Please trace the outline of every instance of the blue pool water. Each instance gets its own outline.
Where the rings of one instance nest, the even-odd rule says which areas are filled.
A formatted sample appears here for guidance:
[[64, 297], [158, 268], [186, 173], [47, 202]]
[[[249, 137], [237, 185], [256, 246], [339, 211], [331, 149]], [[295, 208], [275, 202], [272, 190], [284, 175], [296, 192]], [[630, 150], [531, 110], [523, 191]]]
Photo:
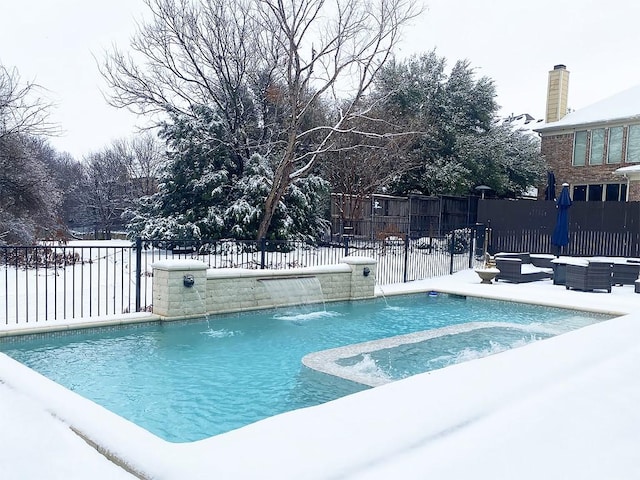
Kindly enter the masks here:
[[[544, 331], [558, 334], [606, 319], [605, 316], [574, 311], [444, 295], [419, 294], [367, 301], [326, 304], [326, 311], [308, 312], [274, 310], [216, 317], [194, 321], [150, 324], [119, 328], [86, 330], [53, 335], [37, 335], [0, 341], [0, 350], [55, 381], [130, 420], [166, 440], [177, 442], [193, 441], [228, 431], [276, 414], [322, 403], [368, 387], [319, 373], [303, 366], [300, 359], [309, 353], [350, 344], [475, 321], [487, 321], [545, 326]], [[419, 352], [420, 362], [410, 362], [411, 349], [424, 347], [408, 347], [409, 352], [385, 352], [366, 361], [380, 362], [379, 367], [397, 378], [498, 351], [499, 347], [491, 347], [491, 331], [477, 343], [472, 335], [448, 336], [432, 355]], [[545, 337], [519, 330], [506, 341], [507, 348]]]

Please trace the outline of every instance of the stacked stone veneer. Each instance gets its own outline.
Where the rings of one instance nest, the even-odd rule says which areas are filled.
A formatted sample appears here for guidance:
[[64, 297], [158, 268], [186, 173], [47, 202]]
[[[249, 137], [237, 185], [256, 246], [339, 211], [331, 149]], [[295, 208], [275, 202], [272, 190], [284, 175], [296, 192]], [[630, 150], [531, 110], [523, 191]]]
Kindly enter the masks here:
[[[343, 258], [340, 264], [284, 270], [219, 269], [208, 269], [205, 263], [195, 260], [164, 260], [153, 264], [153, 313], [167, 319], [175, 319], [202, 316], [208, 314], [226, 313], [268, 308], [276, 306], [264, 285], [268, 280], [302, 277], [316, 277], [321, 286], [325, 302], [374, 298], [376, 267], [376, 260], [366, 257], [351, 256]], [[185, 275], [193, 275], [194, 282], [192, 287], [185, 286], [184, 279]], [[292, 304], [301, 303], [295, 294], [290, 296]], [[364, 275], [365, 268], [369, 270], [369, 275]]]
[[[153, 264], [153, 290], [152, 294], [153, 304], [153, 313], [165, 317], [174, 317], [179, 318], [199, 316], [203, 315], [206, 309], [207, 289], [207, 265], [201, 261], [193, 260], [164, 260]], [[185, 275], [193, 275], [194, 282], [192, 287], [185, 287], [184, 282]]]

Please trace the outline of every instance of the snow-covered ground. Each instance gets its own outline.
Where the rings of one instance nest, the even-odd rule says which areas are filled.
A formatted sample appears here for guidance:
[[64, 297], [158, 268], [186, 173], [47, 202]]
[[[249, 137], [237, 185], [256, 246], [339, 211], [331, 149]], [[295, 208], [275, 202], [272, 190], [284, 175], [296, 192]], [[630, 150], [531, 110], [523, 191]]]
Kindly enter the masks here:
[[640, 479], [640, 456], [636, 453], [640, 440], [640, 341], [640, 315], [637, 308], [639, 297], [631, 286], [614, 287], [612, 293], [568, 291], [548, 280], [522, 284], [481, 284], [472, 269], [450, 276], [384, 287], [384, 295], [431, 290], [615, 313], [617, 318], [501, 353], [390, 383], [315, 407], [289, 412], [206, 440], [185, 444], [170, 444], [27, 369], [5, 356], [0, 354], [0, 463], [2, 478], [33, 479], [97, 479], [128, 478], [128, 474], [111, 463], [75, 434], [75, 430], [104, 452], [146, 478], [187, 479], [209, 478], [348, 479], [464, 479]]
[[[8, 265], [0, 265], [0, 324], [50, 321], [106, 315], [120, 314], [135, 310], [135, 286], [136, 256], [130, 241], [113, 240], [109, 241], [73, 241], [60, 246], [50, 246], [50, 251], [38, 250], [42, 259], [47, 254], [47, 262], [32, 262], [29, 269], [22, 266], [26, 254], [34, 256], [32, 250], [17, 249], [20, 264], [17, 268], [11, 260]], [[143, 300], [151, 299], [151, 282], [143, 275]], [[150, 271], [152, 262], [143, 258], [143, 266]], [[65, 261], [54, 262], [56, 257]]]

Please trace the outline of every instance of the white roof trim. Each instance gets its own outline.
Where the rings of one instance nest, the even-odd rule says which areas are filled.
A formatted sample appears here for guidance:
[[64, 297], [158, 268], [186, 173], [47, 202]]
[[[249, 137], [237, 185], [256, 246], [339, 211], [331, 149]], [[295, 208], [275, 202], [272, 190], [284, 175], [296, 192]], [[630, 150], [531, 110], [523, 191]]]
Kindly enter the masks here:
[[640, 180], [640, 164], [638, 165], [633, 165], [619, 168], [612, 172], [615, 175], [622, 176], [629, 179], [631, 181], [635, 181]]

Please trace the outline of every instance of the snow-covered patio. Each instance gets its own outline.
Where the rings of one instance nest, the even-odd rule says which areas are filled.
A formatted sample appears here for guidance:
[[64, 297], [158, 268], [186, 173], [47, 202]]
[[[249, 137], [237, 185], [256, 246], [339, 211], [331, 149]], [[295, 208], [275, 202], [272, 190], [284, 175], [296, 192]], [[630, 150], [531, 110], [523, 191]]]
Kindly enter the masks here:
[[75, 433], [73, 428], [145, 478], [189, 479], [204, 478], [353, 479], [422, 478], [617, 479], [640, 478], [640, 458], [636, 453], [640, 438], [640, 379], [640, 313], [636, 313], [640, 298], [632, 286], [614, 287], [612, 294], [570, 291], [547, 280], [523, 284], [482, 284], [472, 269], [450, 276], [384, 287], [384, 295], [430, 290], [614, 313], [618, 318], [495, 355], [424, 374], [355, 394], [320, 406], [289, 412], [203, 441], [186, 444], [170, 444], [28, 370], [4, 355], [0, 355], [0, 460], [2, 478], [89, 478], [98, 479], [131, 478], [130, 474], [111, 463]]

